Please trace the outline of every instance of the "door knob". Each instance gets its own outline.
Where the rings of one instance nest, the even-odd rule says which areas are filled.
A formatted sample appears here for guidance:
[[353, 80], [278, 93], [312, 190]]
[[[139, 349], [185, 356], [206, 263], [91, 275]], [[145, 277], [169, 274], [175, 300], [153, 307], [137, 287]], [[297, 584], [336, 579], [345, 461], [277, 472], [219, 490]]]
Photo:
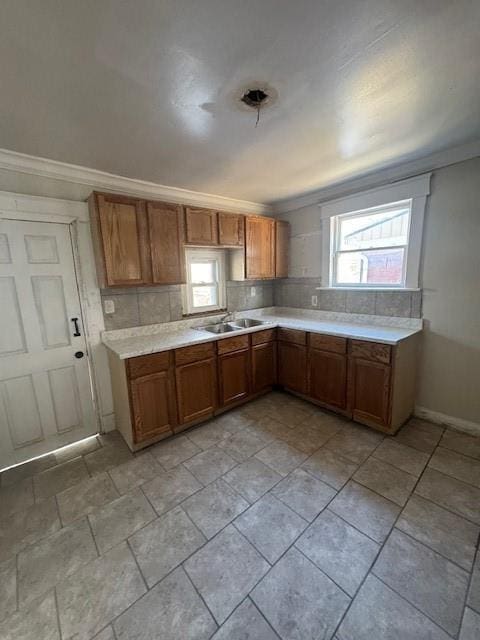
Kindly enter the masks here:
[[75, 357], [75, 358], [79, 359], [83, 358], [84, 354], [82, 351], [78, 351], [74, 353]]

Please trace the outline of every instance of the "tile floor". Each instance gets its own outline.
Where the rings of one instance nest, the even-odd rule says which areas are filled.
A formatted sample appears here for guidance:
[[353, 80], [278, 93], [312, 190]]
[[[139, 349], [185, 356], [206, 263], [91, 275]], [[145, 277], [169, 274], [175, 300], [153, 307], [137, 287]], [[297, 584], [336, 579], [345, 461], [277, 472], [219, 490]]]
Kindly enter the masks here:
[[412, 418], [394, 439], [342, 419], [288, 395], [276, 392], [133, 456], [116, 432], [6, 472], [0, 477], [0, 639], [5, 640], [135, 640], [329, 640], [480, 639], [480, 440]]

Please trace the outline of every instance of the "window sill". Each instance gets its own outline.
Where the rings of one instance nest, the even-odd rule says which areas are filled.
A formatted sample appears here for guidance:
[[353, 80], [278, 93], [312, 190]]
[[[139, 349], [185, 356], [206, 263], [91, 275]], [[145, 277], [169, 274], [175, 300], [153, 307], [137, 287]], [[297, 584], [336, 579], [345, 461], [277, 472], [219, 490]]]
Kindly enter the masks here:
[[212, 310], [194, 313], [185, 314], [182, 314], [182, 319], [188, 319], [197, 317], [201, 317], [216, 316], [224, 313], [228, 313], [226, 308], [222, 308], [220, 309]]
[[316, 287], [315, 290], [336, 291], [369, 291], [367, 292], [377, 291], [384, 292], [382, 291], [395, 292], [417, 292], [422, 290], [418, 288], [390, 287]]

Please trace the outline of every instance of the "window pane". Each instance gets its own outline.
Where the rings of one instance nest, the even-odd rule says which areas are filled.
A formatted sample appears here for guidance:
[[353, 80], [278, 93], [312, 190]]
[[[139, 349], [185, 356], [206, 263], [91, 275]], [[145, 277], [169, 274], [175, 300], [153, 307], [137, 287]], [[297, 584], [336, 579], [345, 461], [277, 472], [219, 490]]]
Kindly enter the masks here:
[[202, 307], [218, 305], [217, 288], [216, 286], [193, 286], [192, 291], [193, 307]]
[[395, 209], [363, 215], [358, 215], [351, 217], [339, 218], [339, 250], [366, 249], [379, 247], [404, 245], [408, 244], [409, 207], [400, 207]]
[[191, 282], [196, 284], [211, 283], [216, 282], [217, 275], [216, 261], [212, 260], [213, 261], [202, 261], [196, 262], [192, 261], [190, 265], [191, 275]]
[[405, 257], [405, 248], [392, 249], [373, 249], [365, 251], [342, 253], [337, 254], [336, 284], [392, 285], [399, 285], [403, 283], [403, 265]]

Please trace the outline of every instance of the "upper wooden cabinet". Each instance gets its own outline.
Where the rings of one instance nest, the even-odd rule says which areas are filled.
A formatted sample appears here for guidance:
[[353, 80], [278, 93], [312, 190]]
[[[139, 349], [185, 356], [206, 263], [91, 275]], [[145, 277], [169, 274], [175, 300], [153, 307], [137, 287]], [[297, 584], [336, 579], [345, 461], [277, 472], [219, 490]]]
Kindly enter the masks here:
[[205, 246], [213, 246], [218, 245], [218, 227], [217, 212], [212, 210], [202, 208], [190, 207], [185, 207], [185, 244]]
[[183, 245], [184, 230], [182, 210], [179, 205], [157, 202], [147, 202], [147, 211], [152, 270], [152, 280], [154, 284], [176, 284], [185, 282], [185, 263]]
[[230, 247], [240, 247], [244, 245], [245, 222], [245, 218], [243, 215], [218, 212], [218, 237], [219, 245]]
[[108, 194], [93, 193], [89, 200], [89, 205], [98, 281], [100, 288], [119, 286], [123, 287], [159, 284], [177, 284], [185, 282], [185, 275], [183, 241], [183, 211], [179, 205], [159, 202], [147, 202], [143, 200]]
[[270, 279], [275, 277], [275, 220], [270, 218], [258, 216], [247, 216], [245, 220], [245, 277], [248, 279]]
[[98, 279], [100, 287], [111, 286], [136, 286], [151, 283], [151, 266], [148, 243], [148, 232], [144, 201], [121, 196], [95, 193], [91, 197], [89, 202]]
[[290, 230], [290, 223], [283, 221], [275, 221], [275, 278], [284, 278], [288, 277], [288, 259], [289, 251], [288, 253]]

